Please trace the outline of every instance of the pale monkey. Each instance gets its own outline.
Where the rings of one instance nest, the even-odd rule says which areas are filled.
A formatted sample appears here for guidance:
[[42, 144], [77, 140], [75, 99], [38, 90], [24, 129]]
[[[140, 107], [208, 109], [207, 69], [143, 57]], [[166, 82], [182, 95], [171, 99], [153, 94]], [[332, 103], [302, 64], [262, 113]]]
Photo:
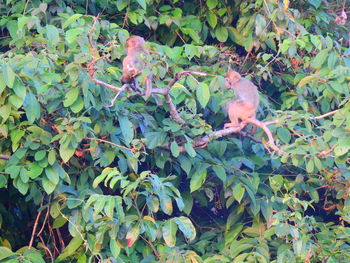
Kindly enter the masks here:
[[[144, 47], [145, 41], [142, 37], [134, 35], [128, 38], [126, 42], [126, 49], [127, 55], [124, 59], [122, 65], [123, 63], [123, 72], [121, 81], [124, 84], [128, 83], [136, 92], [140, 92], [139, 86], [137, 81], [137, 77], [141, 74], [143, 69], [150, 67], [148, 60], [149, 55], [149, 51]], [[151, 74], [145, 78], [145, 82], [146, 86], [144, 94], [146, 98], [149, 98], [152, 92], [152, 72]]]
[[[242, 77], [238, 72], [234, 71], [229, 71], [225, 78], [225, 86], [230, 89], [234, 90], [235, 94], [235, 98], [231, 100], [226, 104], [226, 109], [231, 123], [225, 123], [224, 128], [237, 127], [239, 126], [241, 122], [245, 123], [247, 119], [256, 119], [256, 115], [257, 109], [259, 105], [259, 96], [257, 88], [252, 82]], [[252, 133], [254, 133], [256, 129], [254, 125]]]

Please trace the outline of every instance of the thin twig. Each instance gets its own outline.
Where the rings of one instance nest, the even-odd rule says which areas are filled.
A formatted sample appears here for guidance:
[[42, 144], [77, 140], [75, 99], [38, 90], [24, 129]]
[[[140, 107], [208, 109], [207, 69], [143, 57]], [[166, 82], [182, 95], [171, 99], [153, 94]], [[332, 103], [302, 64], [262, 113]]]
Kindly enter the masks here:
[[52, 253], [48, 247], [46, 245], [42, 237], [43, 236], [39, 236], [40, 239], [43, 247], [44, 249], [49, 255], [52, 263], [54, 262], [54, 258]]
[[109, 141], [97, 138], [86, 137], [85, 139], [88, 140], [94, 140], [100, 142], [106, 143], [112, 145], [116, 147], [122, 148], [128, 150], [132, 152], [134, 152], [137, 150], [133, 148], [129, 148], [125, 146], [119, 145]]
[[312, 119], [316, 119], [316, 120], [324, 118], [334, 114], [338, 112], [339, 112], [340, 109], [338, 109], [333, 111], [332, 111], [322, 115], [314, 117], [309, 118]]
[[56, 243], [56, 239], [52, 228], [50, 224], [48, 224], [49, 231], [51, 236], [52, 236], [53, 241], [54, 253], [56, 250], [57, 254], [60, 254], [60, 250], [58, 248]]
[[334, 145], [328, 150], [324, 150], [317, 155], [320, 157], [325, 157], [329, 156], [332, 151], [333, 153], [333, 151], [336, 147], [336, 145]]
[[96, 47], [96, 45], [93, 40], [92, 34], [96, 27], [97, 22], [99, 19], [101, 14], [98, 14], [94, 19], [93, 26], [89, 29], [88, 34], [89, 43], [92, 48], [93, 56], [95, 59], [98, 55], [98, 51]]
[[61, 250], [63, 250], [65, 247], [65, 243], [64, 242], [61, 234], [59, 228], [56, 228], [56, 232], [61, 246]]
[[125, 84], [120, 88], [102, 81], [94, 77], [94, 75], [97, 70], [95, 67], [95, 63], [101, 59], [105, 59], [105, 57], [98, 57], [100, 58], [95, 58], [91, 60], [91, 61], [87, 66], [87, 70], [90, 77], [92, 81], [96, 83], [110, 89], [115, 90], [120, 93], [129, 85]]
[[48, 206], [47, 209], [46, 214], [44, 220], [42, 224], [42, 226], [38, 233], [37, 234], [37, 238], [40, 234], [41, 236], [42, 231], [44, 230], [45, 226], [49, 213], [50, 206]]
[[152, 242], [146, 239], [141, 235], [140, 236], [151, 248], [156, 257], [159, 259], [161, 255], [159, 253], [156, 249]]
[[[37, 226], [38, 226], [38, 222], [42, 212], [42, 210], [40, 210], [37, 215], [35, 220], [32, 232], [31, 238], [28, 246], [30, 250], [31, 246], [32, 248], [33, 243], [36, 230]], [[43, 203], [44, 197], [45, 195], [43, 193], [42, 198], [40, 204], [39, 210], [43, 205]]]

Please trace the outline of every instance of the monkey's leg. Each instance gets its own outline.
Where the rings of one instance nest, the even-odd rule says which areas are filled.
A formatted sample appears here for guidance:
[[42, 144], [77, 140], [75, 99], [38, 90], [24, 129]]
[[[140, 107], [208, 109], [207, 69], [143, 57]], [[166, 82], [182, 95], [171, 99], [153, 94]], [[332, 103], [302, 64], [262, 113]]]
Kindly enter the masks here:
[[151, 74], [145, 78], [145, 82], [146, 86], [145, 91], [145, 98], [147, 99], [151, 96], [152, 92], [152, 79], [153, 75]]
[[230, 123], [226, 123], [224, 124], [224, 128], [237, 127], [239, 126], [239, 122], [237, 114], [237, 110], [239, 105], [240, 104], [236, 102], [238, 101], [233, 101], [227, 105], [227, 111], [230, 121]]
[[254, 124], [250, 133], [252, 135], [254, 135], [257, 129], [257, 128]]
[[237, 118], [234, 116], [230, 116], [230, 118], [231, 122], [229, 123], [225, 123], [224, 125], [224, 129], [234, 127], [239, 127], [239, 125], [238, 118]]
[[136, 77], [133, 79], [133, 86], [132, 84], [133, 89], [138, 95], [142, 95], [142, 92], [139, 86], [139, 84]]

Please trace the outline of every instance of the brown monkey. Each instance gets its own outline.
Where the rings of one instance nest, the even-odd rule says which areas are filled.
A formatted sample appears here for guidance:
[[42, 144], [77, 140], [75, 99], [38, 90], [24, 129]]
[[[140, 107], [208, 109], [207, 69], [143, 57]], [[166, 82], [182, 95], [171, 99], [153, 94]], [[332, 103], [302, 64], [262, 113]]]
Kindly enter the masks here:
[[[239, 121], [244, 122], [248, 119], [256, 119], [256, 113], [259, 103], [259, 96], [257, 88], [252, 82], [242, 77], [238, 72], [234, 71], [229, 71], [225, 78], [225, 86], [230, 89], [233, 89], [235, 93], [235, 98], [231, 100], [226, 104], [226, 109], [231, 123], [226, 123], [223, 128], [235, 127], [239, 126]], [[252, 133], [256, 132], [255, 131], [256, 127], [254, 125]]]
[[[145, 41], [142, 37], [134, 35], [128, 38], [126, 42], [126, 49], [127, 55], [123, 61], [123, 72], [121, 80], [123, 84], [129, 83], [131, 87], [135, 89], [135, 91], [140, 92], [139, 86], [137, 81], [137, 77], [142, 74], [142, 69], [149, 68], [149, 64], [148, 60], [149, 52], [144, 47]], [[147, 99], [152, 93], [152, 72], [145, 79], [146, 88], [144, 94]]]

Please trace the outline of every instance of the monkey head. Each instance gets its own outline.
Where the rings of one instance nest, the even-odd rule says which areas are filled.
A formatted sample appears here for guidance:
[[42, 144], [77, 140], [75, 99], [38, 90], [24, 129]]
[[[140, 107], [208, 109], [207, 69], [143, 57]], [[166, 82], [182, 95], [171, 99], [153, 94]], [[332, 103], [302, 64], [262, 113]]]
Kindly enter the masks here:
[[144, 38], [143, 38], [139, 36], [133, 35], [134, 36], [130, 36], [126, 41], [126, 47], [127, 53], [130, 49], [130, 51], [137, 50], [142, 50], [145, 42]]
[[241, 76], [238, 72], [234, 71], [230, 71], [226, 74], [225, 79], [225, 86], [230, 89], [232, 89], [232, 85], [240, 81], [241, 80]]

